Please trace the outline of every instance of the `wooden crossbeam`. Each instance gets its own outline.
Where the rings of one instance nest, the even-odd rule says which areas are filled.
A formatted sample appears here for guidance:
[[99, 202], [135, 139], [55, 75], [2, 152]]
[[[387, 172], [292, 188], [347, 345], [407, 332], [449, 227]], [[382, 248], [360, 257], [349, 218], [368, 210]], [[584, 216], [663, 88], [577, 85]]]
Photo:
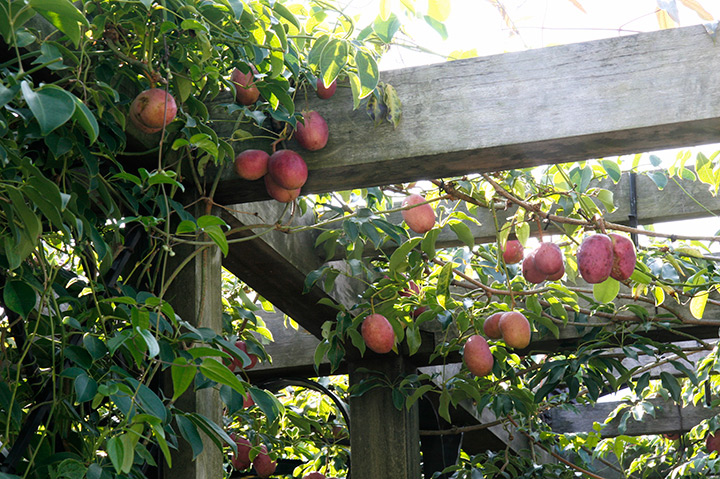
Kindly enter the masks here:
[[[349, 89], [341, 88], [332, 100], [300, 99], [298, 109], [316, 109], [326, 118], [331, 133], [327, 147], [317, 152], [302, 152], [311, 172], [303, 192], [317, 193], [494, 171], [720, 142], [720, 103], [707, 100], [720, 97], [720, 70], [697, 65], [713, 65], [719, 52], [702, 25], [641, 34], [384, 72], [381, 79], [395, 87], [403, 106], [403, 117], [397, 129], [386, 123], [376, 126], [362, 109], [353, 112]], [[262, 181], [246, 182], [229, 171], [219, 186], [214, 199], [224, 205], [267, 199]], [[209, 106], [219, 135], [232, 136], [235, 120], [217, 105], [231, 102], [229, 94]], [[286, 146], [300, 150], [293, 140]], [[248, 142], [238, 148], [258, 145]]]
[[[680, 432], [685, 433], [704, 420], [712, 417], [719, 413], [718, 408], [711, 408], [701, 405], [681, 407], [673, 402], [660, 398], [650, 400], [654, 408], [654, 417], [646, 413], [639, 422], [631, 418], [627, 421], [625, 430], [621, 431], [619, 427], [622, 413], [618, 414], [614, 419], [601, 430], [601, 436], [606, 439], [620, 435], [628, 435], [632, 436]], [[576, 433], [593, 431], [595, 423], [603, 424], [612, 412], [624, 402], [618, 401], [598, 403], [592, 406], [584, 405], [579, 405], [567, 410], [556, 408], [549, 412], [547, 420], [555, 433]]]

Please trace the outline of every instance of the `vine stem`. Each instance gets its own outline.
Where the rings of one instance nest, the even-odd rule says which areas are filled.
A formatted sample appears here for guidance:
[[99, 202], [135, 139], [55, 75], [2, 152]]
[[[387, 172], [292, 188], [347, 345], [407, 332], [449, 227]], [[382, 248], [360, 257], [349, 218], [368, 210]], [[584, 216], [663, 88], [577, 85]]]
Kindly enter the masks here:
[[[586, 227], [597, 225], [595, 221], [580, 220], [551, 214], [544, 211], [537, 205], [531, 204], [516, 197], [504, 189], [487, 174], [482, 174], [483, 178], [492, 185], [496, 192], [511, 202], [526, 209], [526, 211], [531, 211], [544, 218], [555, 222]], [[603, 221], [604, 227], [613, 230], [653, 237], [667, 238], [673, 240], [677, 239], [702, 241], [720, 242], [720, 236], [706, 236], [684, 235], [672, 234], [656, 232], [630, 227], [614, 223]]]

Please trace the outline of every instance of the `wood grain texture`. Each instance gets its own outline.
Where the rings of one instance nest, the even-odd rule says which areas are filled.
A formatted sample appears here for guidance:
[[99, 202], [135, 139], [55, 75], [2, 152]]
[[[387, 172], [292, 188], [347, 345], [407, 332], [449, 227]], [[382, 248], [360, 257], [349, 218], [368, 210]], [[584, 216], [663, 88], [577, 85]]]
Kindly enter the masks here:
[[[352, 111], [349, 89], [342, 89], [330, 100], [309, 99], [298, 107], [317, 110], [326, 118], [331, 134], [325, 150], [302, 153], [311, 171], [303, 193], [315, 193], [526, 167], [717, 142], [720, 138], [720, 103], [707, 100], [720, 97], [720, 70], [701, 67], [716, 63], [719, 51], [701, 25], [581, 43], [544, 48], [384, 72], [381, 78], [395, 87], [404, 107], [402, 121], [395, 130], [388, 123], [376, 127], [363, 110]], [[268, 198], [261, 183], [241, 181], [229, 174], [219, 187], [215, 199], [224, 205]], [[218, 113], [217, 130], [221, 136], [231, 136], [234, 124]]]
[[[399, 410], [393, 404], [391, 388], [380, 387], [370, 390], [361, 396], [350, 396], [350, 414], [351, 472], [353, 478], [382, 478], [415, 479], [421, 477], [420, 468], [421, 464], [418, 407], [416, 403], [412, 408]], [[369, 376], [360, 369], [365, 368], [386, 374], [391, 382], [404, 374], [414, 372], [415, 366], [405, 358], [397, 356], [393, 358], [352, 363], [350, 368], [349, 383], [351, 387]]]
[[[704, 420], [715, 416], [719, 409], [706, 407], [702, 405], [681, 407], [671, 401], [659, 398], [650, 400], [655, 409], [654, 417], [648, 414], [644, 415], [639, 422], [631, 418], [627, 421], [627, 429], [621, 433], [618, 428], [623, 412], [619, 413], [612, 421], [601, 430], [601, 437], [606, 438], [615, 437], [622, 434], [632, 436], [680, 432], [685, 433]], [[593, 431], [594, 422], [603, 424], [609, 416], [623, 402], [607, 402], [596, 404], [592, 406], [580, 405], [575, 406], [575, 410], [555, 408], [548, 412], [548, 422], [555, 433], [576, 433]]]

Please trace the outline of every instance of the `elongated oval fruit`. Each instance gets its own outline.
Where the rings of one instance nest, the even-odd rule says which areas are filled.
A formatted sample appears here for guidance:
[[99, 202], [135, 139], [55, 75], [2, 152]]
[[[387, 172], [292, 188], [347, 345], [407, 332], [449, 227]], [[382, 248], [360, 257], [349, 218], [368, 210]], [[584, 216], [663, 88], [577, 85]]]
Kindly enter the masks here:
[[266, 478], [270, 476], [275, 472], [277, 465], [276, 461], [271, 460], [266, 447], [264, 444], [260, 446], [260, 451], [253, 461], [253, 466], [258, 476], [262, 478]]
[[552, 275], [556, 273], [561, 269], [564, 269], [564, 257], [562, 252], [556, 244], [547, 242], [542, 242], [535, 251], [535, 268], [541, 273], [547, 275]]
[[613, 264], [610, 276], [619, 281], [624, 281], [630, 278], [635, 268], [637, 257], [634, 244], [631, 239], [625, 236], [613, 233], [607, 234], [611, 238], [613, 246]]
[[302, 147], [310, 151], [316, 151], [325, 147], [329, 137], [329, 131], [328, 126], [325, 120], [320, 114], [315, 111], [303, 112], [303, 122], [298, 122], [296, 127], [295, 138]]
[[411, 194], [404, 199], [402, 203], [403, 207], [419, 205], [411, 208], [402, 210], [402, 216], [409, 228], [416, 233], [423, 234], [430, 230], [434, 227], [436, 218], [434, 210], [429, 204], [425, 203], [425, 198], [417, 194]]
[[534, 284], [538, 284], [543, 282], [548, 276], [538, 270], [535, 265], [535, 251], [533, 251], [524, 258], [522, 265], [522, 273], [524, 278], [529, 282]]
[[237, 103], [247, 106], [254, 104], [258, 100], [260, 93], [255, 83], [254, 74], [258, 72], [253, 65], [248, 73], [244, 73], [238, 69], [236, 67], [231, 74], [230, 80], [234, 83], [236, 91], [236, 96], [235, 96]]
[[322, 99], [328, 99], [332, 97], [335, 93], [337, 87], [337, 83], [335, 79], [327, 88], [325, 85], [321, 77], [318, 77], [316, 82], [317, 92], [317, 96]]
[[290, 190], [294, 190], [302, 187], [306, 182], [308, 175], [307, 165], [301, 156], [293, 150], [283, 149], [285, 150], [279, 150], [272, 154], [268, 160], [268, 173], [276, 184], [285, 189]]
[[525, 316], [521, 313], [516, 311], [506, 312], [500, 319], [499, 325], [503, 340], [508, 347], [519, 349], [527, 347], [530, 342], [532, 333], [529, 322]]
[[394, 346], [395, 340], [394, 330], [388, 320], [384, 316], [374, 313], [367, 316], [363, 321], [361, 327], [361, 334], [365, 343], [368, 348], [377, 353], [382, 354], [390, 352]]
[[465, 343], [463, 351], [463, 358], [465, 363], [472, 374], [479, 377], [485, 376], [491, 373], [493, 367], [494, 359], [488, 345], [487, 341], [481, 335], [473, 335]]
[[177, 111], [177, 105], [174, 97], [161, 88], [153, 88], [141, 92], [133, 101], [130, 107], [130, 120], [142, 131], [149, 134], [160, 132], [163, 126], [167, 125], [175, 118]]
[[503, 253], [503, 259], [506, 264], [514, 264], [518, 263], [523, 260], [524, 254], [524, 248], [520, 241], [516, 240], [510, 240], [506, 242], [505, 247]]
[[501, 316], [506, 313], [501, 311], [493, 314], [488, 317], [483, 324], [483, 331], [486, 336], [491, 339], [502, 339], [502, 334], [499, 328], [499, 323]]
[[280, 186], [272, 179], [271, 175], [268, 174], [264, 176], [264, 180], [267, 193], [274, 199], [282, 203], [289, 203], [298, 197], [301, 191], [301, 188], [291, 189], [287, 189]]
[[261, 178], [267, 174], [268, 168], [268, 162], [270, 155], [265, 151], [254, 149], [248, 149], [237, 155], [234, 163], [235, 171], [241, 178], [248, 180], [256, 180]]
[[613, 248], [613, 244], [611, 238], [604, 234], [595, 234], [585, 238], [578, 249], [576, 257], [579, 271], [582, 277], [587, 283], [594, 284], [601, 283], [609, 277], [612, 271], [614, 259]]

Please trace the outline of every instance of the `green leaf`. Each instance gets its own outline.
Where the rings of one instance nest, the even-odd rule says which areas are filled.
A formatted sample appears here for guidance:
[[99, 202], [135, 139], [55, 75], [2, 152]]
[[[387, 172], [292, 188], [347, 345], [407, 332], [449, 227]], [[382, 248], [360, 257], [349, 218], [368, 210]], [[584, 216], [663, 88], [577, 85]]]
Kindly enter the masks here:
[[26, 81], [22, 81], [21, 84], [23, 95], [30, 109], [40, 125], [42, 135], [46, 136], [52, 131], [67, 122], [73, 115], [75, 108], [74, 96], [67, 92], [58, 88], [50, 87], [45, 87], [34, 91]]
[[347, 64], [349, 48], [348, 44], [345, 40], [333, 38], [327, 43], [322, 52], [319, 63], [319, 69], [322, 75], [324, 84], [329, 85], [335, 80], [342, 69]]
[[78, 98], [74, 95], [71, 96], [75, 103], [75, 109], [72, 117], [87, 133], [91, 144], [95, 142], [99, 134], [99, 127], [96, 118], [86, 105]]
[[449, 289], [453, 274], [453, 262], [448, 262], [443, 267], [438, 277], [436, 291], [436, 297], [439, 305], [446, 309], [446, 304], [449, 297], [450, 296]]
[[118, 474], [120, 474], [122, 469], [123, 459], [124, 453], [123, 449], [123, 445], [119, 438], [120, 437], [113, 437], [107, 440], [106, 451], [111, 461], [113, 466]]
[[413, 324], [406, 329], [405, 333], [407, 340], [410, 355], [414, 355], [418, 351], [421, 344], [421, 335], [419, 327]]
[[146, 344], [148, 348], [148, 354], [150, 358], [152, 358], [158, 355], [160, 351], [159, 345], [156, 339], [153, 335], [149, 330], [138, 327], [135, 327], [136, 331], [141, 335]]
[[62, 32], [66, 34], [77, 47], [81, 38], [81, 26], [88, 27], [90, 26], [84, 15], [68, 0], [28, 0], [29, 6], [39, 13]]
[[470, 228], [464, 222], [455, 220], [450, 222], [449, 221], [449, 225], [460, 241], [466, 245], [471, 248], [474, 246], [474, 237]]
[[37, 298], [35, 290], [27, 283], [19, 280], [11, 280], [6, 282], [3, 292], [3, 300], [6, 307], [18, 314], [25, 319], [31, 311], [35, 308]]
[[[126, 474], [128, 474], [132, 468], [134, 460], [135, 454], [134, 450], [140, 436], [131, 432], [120, 435], [119, 438], [123, 447], [123, 460], [121, 466], [121, 471]], [[138, 426], [142, 429], [142, 424], [135, 424], [132, 428], [137, 428]]]
[[530, 233], [530, 226], [527, 222], [523, 222], [515, 225], [515, 233], [517, 238], [524, 247], [529, 239]]
[[0, 82], [0, 108], [14, 99], [14, 98], [20, 90], [20, 85], [14, 85], [10, 87], [6, 87]]
[[196, 369], [194, 365], [190, 365], [184, 357], [177, 357], [173, 362], [171, 369], [171, 374], [173, 385], [173, 394], [172, 401], [176, 401], [187, 389], [192, 383], [196, 375]]
[[184, 416], [179, 414], [174, 416], [175, 418], [182, 436], [190, 443], [193, 453], [192, 459], [195, 460], [200, 453], [202, 452], [204, 447], [196, 426], [193, 422]]
[[421, 250], [427, 255], [429, 260], [434, 259], [436, 254], [436, 241], [441, 231], [440, 229], [434, 228], [426, 233], [422, 241], [421, 246]]
[[225, 365], [213, 358], [204, 358], [200, 366], [200, 371], [208, 378], [214, 381], [228, 386], [232, 388], [242, 395], [246, 392], [243, 384]]
[[593, 286], [593, 295], [596, 301], [603, 303], [610, 303], [616, 298], [620, 288], [619, 285], [620, 283], [616, 280], [610, 277], [603, 282], [595, 284]]
[[389, 84], [385, 84], [383, 90], [383, 101], [387, 109], [386, 118], [396, 129], [399, 124], [402, 114], [402, 105], [399, 97], [394, 87]]
[[380, 0], [379, 8], [380, 14], [380, 18], [383, 20], [387, 20], [390, 16], [392, 12], [392, 3], [391, 5], [392, 0]]
[[616, 209], [614, 203], [614, 197], [613, 192], [605, 189], [597, 189], [596, 192], [597, 197], [601, 202], [607, 211], [608, 212], [612, 212]]
[[354, 56], [357, 67], [357, 71], [360, 84], [360, 89], [358, 99], [365, 98], [373, 92], [377, 86], [379, 81], [379, 72], [377, 63], [371, 55], [361, 50], [357, 50]]
[[438, 21], [443, 22], [447, 20], [450, 14], [451, 9], [451, 5], [450, 0], [428, 0], [428, 15]]
[[408, 267], [407, 258], [411, 250], [416, 247], [418, 243], [422, 242], [422, 237], [415, 237], [405, 242], [396, 249], [391, 256], [389, 266], [390, 271], [395, 272], [402, 272]]
[[702, 319], [709, 295], [709, 290], [702, 290], [704, 291], [699, 291], [694, 294], [690, 302], [690, 311], [693, 316], [697, 319]]
[[220, 249], [225, 257], [228, 255], [229, 249], [227, 239], [224, 233], [218, 225], [212, 225], [204, 228], [204, 230]]
[[80, 403], [92, 400], [97, 392], [98, 386], [96, 381], [83, 372], [75, 378], [74, 387], [76, 394], [76, 402]]
[[249, 392], [256, 405], [260, 408], [267, 417], [268, 423], [272, 424], [285, 413], [284, 407], [274, 395], [264, 390], [254, 387], [250, 387]]
[[213, 225], [223, 226], [227, 226], [227, 224], [222, 218], [212, 215], [203, 215], [197, 219], [197, 226], [200, 228], [206, 228]]
[[680, 403], [680, 397], [682, 388], [675, 377], [668, 372], [661, 372], [660, 375], [662, 384], [664, 388], [668, 390], [673, 400]]
[[275, 2], [273, 6], [273, 11], [286, 20], [294, 26], [299, 30], [301, 30], [301, 26], [299, 21], [291, 11], [280, 2]]
[[620, 167], [616, 162], [608, 160], [601, 160], [601, 165], [611, 179], [616, 183], [621, 179], [622, 173]]
[[646, 174], [653, 180], [653, 181], [660, 190], [661, 190], [667, 185], [668, 179], [665, 173], [660, 171], [651, 171]]
[[196, 231], [198, 229], [194, 221], [188, 220], [182, 220], [178, 225], [176, 230], [176, 234], [191, 233]]
[[431, 27], [440, 35], [442, 40], [447, 40], [448, 34], [447, 28], [444, 23], [443, 23], [428, 15], [424, 16], [425, 22]]

